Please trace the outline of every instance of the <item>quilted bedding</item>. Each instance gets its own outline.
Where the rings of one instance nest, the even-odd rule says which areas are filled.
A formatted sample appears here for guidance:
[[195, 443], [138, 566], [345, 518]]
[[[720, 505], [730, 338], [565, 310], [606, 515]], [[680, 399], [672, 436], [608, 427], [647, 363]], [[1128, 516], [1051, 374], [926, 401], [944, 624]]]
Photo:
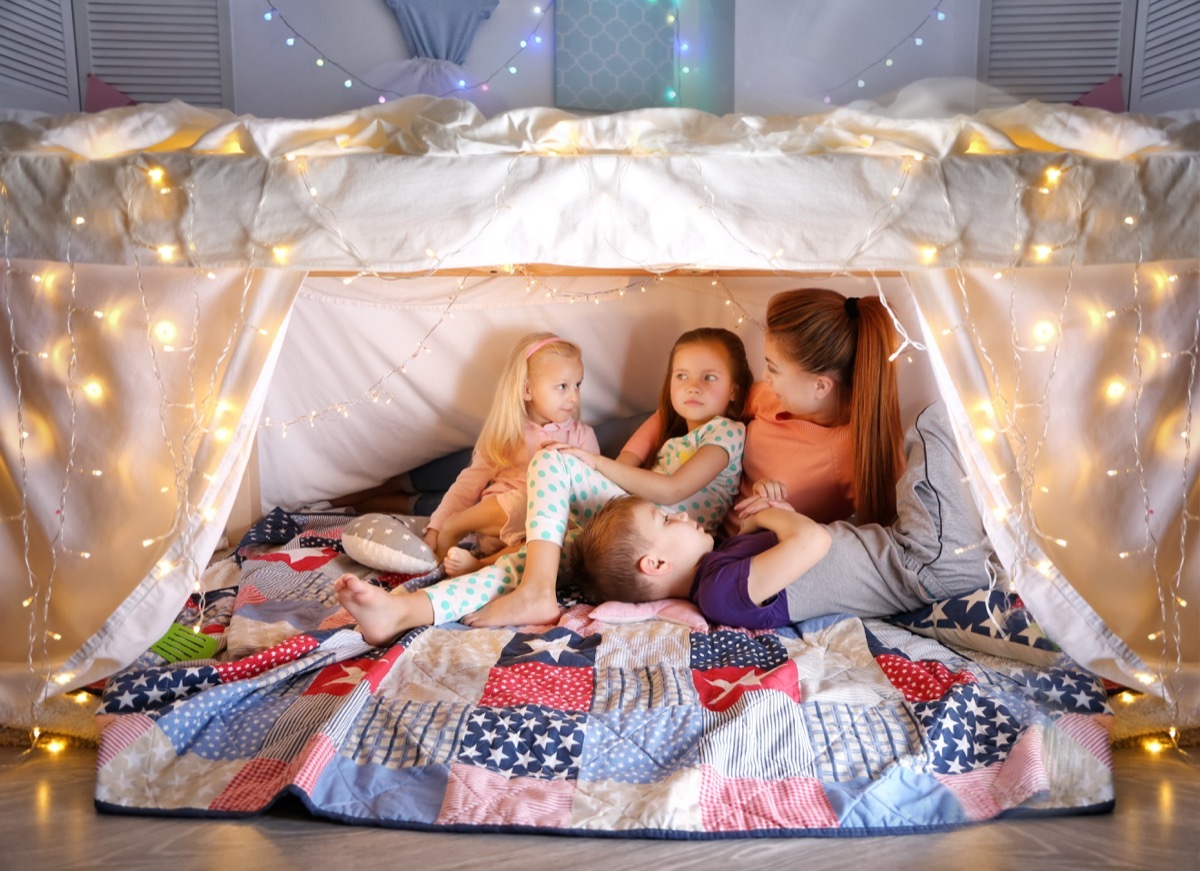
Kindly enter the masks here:
[[332, 594], [333, 579], [348, 570], [412, 590], [434, 579], [372, 573], [343, 554], [339, 541], [344, 515], [285, 514], [277, 509], [257, 524], [235, 553], [209, 566], [204, 601], [192, 600], [177, 621], [220, 642], [212, 658], [171, 662], [154, 649], [106, 682], [95, 798], [101, 811], [221, 817], [255, 815], [287, 792], [297, 795], [314, 815], [359, 824], [422, 829], [513, 831], [666, 838], [875, 835], [940, 830], [1005, 815], [1107, 811], [1113, 799], [1108, 733], [1112, 718], [1103, 684], [1057, 651], [1012, 595], [989, 590], [886, 621], [833, 616], [772, 632], [708, 626], [687, 608], [668, 608], [649, 618], [620, 624], [593, 619], [590, 606], [569, 603], [556, 626], [471, 630], [457, 624], [414, 630], [386, 650], [366, 645]]

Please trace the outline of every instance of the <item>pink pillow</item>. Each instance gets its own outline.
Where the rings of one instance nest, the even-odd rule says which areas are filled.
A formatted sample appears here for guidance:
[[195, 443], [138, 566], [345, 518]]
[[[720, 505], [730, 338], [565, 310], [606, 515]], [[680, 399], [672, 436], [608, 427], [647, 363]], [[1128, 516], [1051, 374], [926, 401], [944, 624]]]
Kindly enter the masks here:
[[95, 75], [89, 73], [87, 77], [87, 86], [83, 110], [90, 113], [102, 111], [106, 109], [132, 105], [136, 105], [136, 101]]
[[656, 619], [689, 627], [695, 631], [708, 631], [709, 625], [701, 613], [692, 602], [682, 599], [665, 599], [655, 601], [635, 604], [615, 601], [606, 602], [593, 608], [589, 615], [590, 619], [615, 624], [633, 623]]
[[1126, 108], [1124, 94], [1122, 86], [1122, 76], [1118, 73], [1107, 80], [1073, 102], [1073, 105], [1102, 109], [1116, 113], [1124, 112]]

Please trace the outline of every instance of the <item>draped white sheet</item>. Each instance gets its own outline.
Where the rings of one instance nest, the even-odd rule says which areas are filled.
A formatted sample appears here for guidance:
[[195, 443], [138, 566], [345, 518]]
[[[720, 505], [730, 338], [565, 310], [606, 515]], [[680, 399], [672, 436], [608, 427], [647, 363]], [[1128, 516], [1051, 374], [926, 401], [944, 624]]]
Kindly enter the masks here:
[[212, 554], [241, 481], [301, 275], [283, 271], [144, 268], [8, 260], [0, 280], [5, 306], [0, 312], [0, 348], [6, 363], [0, 389], [3, 408], [0, 552], [3, 604], [0, 608], [0, 722], [25, 722], [17, 709], [35, 697], [48, 669], [58, 676], [52, 692], [86, 684], [126, 664], [165, 632]]
[[[503, 272], [504, 264], [547, 263], [574, 269], [763, 271], [902, 270], [937, 344], [925, 356], [953, 405], [977, 490], [996, 542], [1049, 634], [1101, 674], [1174, 693], [1188, 717], [1200, 716], [1195, 625], [1198, 498], [1192, 453], [1200, 240], [1200, 123], [1031, 104], [970, 117], [912, 121], [843, 110], [805, 118], [760, 118], [660, 109], [583, 119], [546, 109], [511, 112], [486, 121], [467, 103], [415, 98], [312, 122], [240, 118], [175, 104], [59, 118], [0, 115], [0, 220], [3, 226], [6, 364], [4, 433], [4, 539], [3, 625], [4, 707], [18, 707], [50, 673], [66, 688], [106, 674], [154, 640], [175, 613], [216, 541], [255, 436], [261, 438], [263, 493], [298, 502], [306, 466], [277, 452], [282, 423], [351, 402], [408, 355], [455, 289], [448, 268]], [[449, 320], [396, 382], [418, 441], [411, 444], [349, 404], [342, 424], [314, 416], [313, 432], [345, 444], [345, 481], [312, 482], [312, 499], [352, 486], [471, 442], [495, 360], [514, 335], [542, 324], [580, 333], [588, 358], [589, 413], [600, 416], [645, 408], [668, 342], [691, 322], [729, 323], [724, 293], [704, 277], [656, 283], [634, 304], [606, 276], [600, 303], [566, 300], [588, 282], [564, 283], [535, 313], [469, 278]], [[321, 306], [407, 318], [393, 345], [373, 345], [331, 324]], [[729, 287], [753, 319], [772, 288], [808, 282], [779, 276]], [[423, 282], [341, 282], [341, 276], [376, 271], [443, 272]], [[323, 394], [301, 366], [357, 371]], [[298, 333], [284, 345], [284, 327], [307, 269], [337, 274], [311, 278], [295, 311]], [[157, 333], [161, 309], [171, 311], [177, 337]], [[93, 404], [90, 364], [105, 392]], [[1075, 589], [1103, 616], [1071, 603]], [[213, 419], [235, 408], [236, 426]], [[998, 419], [980, 420], [986, 400]]]

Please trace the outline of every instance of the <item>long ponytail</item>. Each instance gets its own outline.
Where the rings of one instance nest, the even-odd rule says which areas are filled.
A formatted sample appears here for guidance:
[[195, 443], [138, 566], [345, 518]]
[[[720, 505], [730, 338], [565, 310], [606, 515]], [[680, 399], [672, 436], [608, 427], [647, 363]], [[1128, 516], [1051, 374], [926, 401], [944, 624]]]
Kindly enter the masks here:
[[901, 429], [896, 368], [891, 356], [895, 349], [895, 331], [885, 307], [878, 299], [872, 297], [858, 300], [858, 338], [849, 401], [855, 469], [856, 511], [861, 522], [890, 523], [896, 514], [896, 486], [901, 470], [903, 433]]
[[793, 363], [814, 374], [827, 374], [837, 381], [841, 415], [851, 428], [855, 506], [859, 522], [890, 523], [897, 509], [895, 488], [902, 467], [902, 439], [895, 363], [890, 358], [894, 350], [895, 332], [883, 302], [875, 298], [849, 298], [825, 288], [804, 288], [775, 294], [768, 303], [767, 331]]

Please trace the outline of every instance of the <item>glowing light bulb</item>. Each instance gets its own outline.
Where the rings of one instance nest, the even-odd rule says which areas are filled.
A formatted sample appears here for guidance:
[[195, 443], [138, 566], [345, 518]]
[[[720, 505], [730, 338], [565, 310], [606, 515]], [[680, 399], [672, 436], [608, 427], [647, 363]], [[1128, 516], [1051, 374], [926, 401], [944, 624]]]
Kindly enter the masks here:
[[517, 67], [515, 66], [509, 66], [507, 71], [511, 74], [515, 75], [517, 71]]
[[165, 173], [161, 167], [151, 167], [147, 172], [148, 179], [154, 184], [160, 184], [163, 180]]
[[889, 67], [893, 66], [894, 62], [892, 58], [887, 58], [885, 61], [885, 66]]
[[352, 80], [350, 79], [346, 79], [343, 84], [345, 88], [351, 88], [352, 86]]
[[977, 434], [980, 440], [985, 443], [990, 443], [994, 441], [996, 437], [996, 432], [990, 428], [985, 427], [977, 430]]
[[64, 750], [66, 746], [66, 742], [61, 739], [56, 738], [48, 741], [44, 746], [47, 751], [56, 754]]
[[923, 38], [917, 37], [914, 40], [915, 45], [918, 46], [922, 46], [924, 41]]
[[164, 320], [157, 323], [154, 327], [154, 335], [162, 342], [166, 343], [173, 342], [177, 335], [177, 330], [175, 326], [172, 322]]
[[668, 100], [675, 100], [677, 96], [677, 92], [673, 89], [668, 89], [666, 92], [666, 96]]
[[325, 66], [325, 60], [322, 58], [318, 58], [315, 62], [316, 66], [321, 67]]
[[290, 47], [295, 45], [295, 37], [289, 37], [285, 40], [285, 44]]
[[1144, 748], [1151, 753], [1156, 754], [1160, 752], [1165, 748], [1162, 742], [1154, 738], [1144, 740], [1143, 744]]
[[156, 252], [161, 260], [165, 262], [170, 262], [174, 260], [176, 252], [176, 246], [168, 244], [163, 244], [156, 247]]
[[1125, 224], [1131, 226], [1136, 223], [1136, 219], [1132, 216], [1127, 216], [1123, 219]]
[[273, 18], [273, 12], [269, 11], [263, 14], [263, 20], [270, 22]]
[[220, 442], [229, 442], [232, 436], [232, 432], [229, 428], [224, 427], [217, 429], [214, 433], [214, 437]]
[[1048, 245], [1037, 245], [1033, 248], [1036, 259], [1039, 261], [1044, 261], [1048, 260], [1053, 252], [1053, 248]]
[[520, 48], [524, 49], [525, 48], [526, 48], [528, 44], [526, 40], [521, 40], [519, 44]]
[[1105, 390], [1105, 393], [1109, 400], [1116, 401], [1122, 398], [1126, 393], [1128, 388], [1126, 384], [1122, 381], [1115, 379], [1110, 381]]
[[74, 217], [74, 225], [82, 225], [86, 223], [85, 218], [81, 216]]
[[1045, 170], [1045, 178], [1047, 183], [1052, 184], [1057, 182], [1060, 178], [1063, 172], [1061, 168], [1057, 167], [1050, 167]]
[[104, 391], [100, 382], [96, 380], [90, 380], [83, 385], [83, 393], [88, 399], [94, 402], [101, 400], [104, 395]]
[[277, 245], [272, 247], [272, 254], [275, 261], [279, 263], [282, 263], [286, 262], [289, 252], [289, 247], [282, 245]]
[[1057, 330], [1054, 324], [1047, 320], [1043, 320], [1034, 325], [1033, 330], [1033, 337], [1038, 344], [1045, 344], [1053, 340], [1057, 334]]
[[857, 79], [857, 87], [862, 88], [864, 88], [866, 84], [865, 80], [861, 79]]
[[926, 245], [919, 248], [918, 252], [922, 263], [928, 265], [933, 263], [937, 260], [938, 254], [938, 247], [931, 245]]

